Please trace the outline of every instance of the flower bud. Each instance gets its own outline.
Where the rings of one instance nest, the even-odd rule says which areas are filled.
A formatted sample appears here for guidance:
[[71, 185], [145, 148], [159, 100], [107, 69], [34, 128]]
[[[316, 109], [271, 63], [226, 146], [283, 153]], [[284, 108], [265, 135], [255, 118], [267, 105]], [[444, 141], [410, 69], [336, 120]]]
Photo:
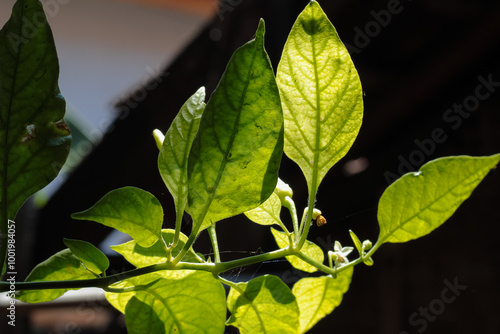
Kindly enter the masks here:
[[293, 197], [293, 191], [289, 185], [285, 183], [280, 179], [278, 177], [278, 182], [277, 184], [274, 192], [277, 194], [282, 202], [282, 204], [285, 200], [285, 196], [286, 198], [287, 196], [291, 198]]
[[165, 138], [164, 134], [160, 131], [161, 130], [156, 129], [153, 131], [153, 135], [156, 142], [156, 144], [159, 150], [161, 150], [162, 145]]

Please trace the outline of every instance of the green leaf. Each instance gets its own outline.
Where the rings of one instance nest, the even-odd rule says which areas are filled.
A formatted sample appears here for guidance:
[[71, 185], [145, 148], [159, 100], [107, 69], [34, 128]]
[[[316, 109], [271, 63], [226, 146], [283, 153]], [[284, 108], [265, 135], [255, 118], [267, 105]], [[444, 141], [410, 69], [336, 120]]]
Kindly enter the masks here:
[[[63, 118], [65, 111], [65, 99], [61, 96], [58, 86], [59, 66], [52, 33], [45, 16], [41, 2], [37, 0], [16, 1], [10, 19], [0, 31], [0, 210], [0, 222], [2, 237], [2, 248], [7, 237], [6, 228], [9, 219], [13, 220], [19, 208], [28, 197], [44, 187], [57, 176], [69, 153], [71, 142], [70, 132]], [[36, 18], [34, 22], [31, 18]]]
[[205, 107], [205, 88], [201, 87], [195, 94], [191, 96], [188, 100], [182, 107], [167, 132], [161, 148], [158, 160], [158, 166], [162, 178], [173, 197], [177, 215], [177, 223], [180, 223], [185, 208], [187, 203], [188, 185], [188, 159], [192, 144], [199, 127], [202, 113]]
[[144, 275], [123, 281], [112, 286], [116, 288], [135, 287], [135, 292], [113, 293], [107, 292], [106, 296], [109, 302], [120, 311], [125, 313], [127, 326], [129, 334], [140, 333], [223, 333], [225, 327], [226, 309], [225, 291], [221, 283], [210, 273], [198, 271], [181, 279], [167, 279], [155, 274]]
[[[320, 263], [323, 263], [324, 259], [324, 254], [321, 248], [312, 242], [307, 239], [300, 251], [300, 252], [310, 257]], [[293, 255], [289, 255], [291, 256], [286, 256], [286, 258], [294, 268], [311, 273], [317, 271], [318, 269]], [[282, 232], [271, 228], [271, 231], [274, 237], [277, 244], [280, 248], [286, 248], [289, 244], [289, 240], [285, 232]], [[293, 241], [293, 235], [292, 238]]]
[[327, 276], [319, 277], [303, 278], [294, 284], [292, 291], [296, 298], [300, 311], [300, 333], [305, 333], [311, 328], [320, 320], [333, 311], [341, 302], [344, 294], [349, 288], [353, 272], [353, 268], [351, 267], [337, 275], [336, 279]]
[[[147, 248], [141, 246], [132, 240], [123, 244], [115, 246], [111, 246], [112, 249], [120, 254], [129, 262], [138, 268], [165, 262], [168, 260], [164, 246], [161, 240], [158, 241], [153, 245]], [[185, 262], [203, 262], [191, 248], [185, 255], [182, 260]], [[172, 251], [172, 257], [175, 257], [181, 250], [184, 246], [188, 238], [183, 234], [181, 233], [177, 246]], [[192, 270], [173, 270], [171, 271], [166, 271], [164, 277], [171, 278], [184, 276]], [[162, 234], [163, 238], [167, 244], [173, 241], [175, 231], [170, 229], [163, 229]]]
[[227, 324], [239, 328], [241, 334], [266, 333], [297, 333], [299, 326], [299, 310], [296, 299], [286, 284], [281, 281], [278, 277], [270, 275], [266, 275], [251, 280], [245, 283], [238, 283], [230, 290], [227, 301], [229, 310], [232, 314]]
[[208, 102], [202, 117], [200, 127], [192, 147], [189, 159], [189, 208], [195, 224], [204, 229], [219, 220], [253, 209], [265, 201], [272, 193], [276, 187], [283, 146], [283, 119], [279, 95], [274, 76], [273, 70], [264, 47], [264, 24], [261, 20], [255, 39], [242, 46], [233, 54], [219, 83]]
[[129, 234], [140, 245], [144, 247], [152, 246], [160, 237], [163, 220], [163, 211], [161, 205], [154, 195], [138, 188], [132, 187], [124, 187], [109, 192], [105, 195], [91, 208], [84, 211], [72, 214], [71, 218], [82, 220], [91, 220], [116, 229], [120, 231]]
[[285, 123], [285, 143], [284, 150], [288, 157], [298, 164], [305, 176], [311, 193], [315, 193], [321, 181], [330, 168], [347, 153], [356, 138], [362, 122], [363, 105], [361, 84], [356, 70], [346, 48], [341, 41], [335, 29], [317, 2], [311, 1], [297, 19], [288, 37], [277, 71], [277, 81], [280, 91]]
[[[44, 281], [52, 281], [75, 280], [89, 279], [96, 278], [97, 275], [83, 267], [79, 258], [72, 253], [70, 249], [63, 249], [35, 267], [28, 276], [25, 281], [27, 282]], [[26, 290], [21, 292], [17, 298], [23, 302], [34, 303], [45, 302], [53, 300], [59, 297], [69, 290], [78, 290], [76, 289], [52, 289], [48, 290]]]
[[475, 188], [488, 173], [500, 160], [500, 154], [487, 157], [476, 157], [462, 156], [441, 158], [429, 162], [422, 166], [420, 171], [406, 174], [389, 186], [385, 191], [380, 199], [378, 209], [378, 218], [380, 229], [378, 244], [388, 242], [397, 243], [409, 241], [426, 235], [441, 225], [453, 214], [463, 201], [467, 199]]
[[130, 333], [150, 333], [154, 334], [161, 333], [166, 333], [164, 324], [151, 305], [142, 301], [135, 296], [133, 296], [128, 302], [125, 309], [127, 332]]
[[64, 238], [64, 243], [72, 252], [76, 256], [77, 256], [86, 268], [96, 274], [100, 274], [108, 269], [109, 265], [109, 261], [105, 254], [104, 254], [96, 247], [90, 243], [85, 241]]
[[282, 205], [279, 197], [276, 193], [272, 193], [270, 197], [263, 203], [258, 207], [244, 213], [250, 220], [261, 225], [268, 225], [281, 224], [280, 214]]

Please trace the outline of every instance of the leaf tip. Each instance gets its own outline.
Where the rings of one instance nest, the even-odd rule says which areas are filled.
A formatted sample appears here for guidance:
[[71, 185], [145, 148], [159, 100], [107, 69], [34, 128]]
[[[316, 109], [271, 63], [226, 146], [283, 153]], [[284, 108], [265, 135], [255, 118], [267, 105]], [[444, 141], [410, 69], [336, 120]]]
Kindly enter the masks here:
[[263, 40], [265, 32], [265, 22], [263, 18], [262, 17], [259, 21], [259, 22], [256, 34], [255, 40], [259, 40], [261, 39]]

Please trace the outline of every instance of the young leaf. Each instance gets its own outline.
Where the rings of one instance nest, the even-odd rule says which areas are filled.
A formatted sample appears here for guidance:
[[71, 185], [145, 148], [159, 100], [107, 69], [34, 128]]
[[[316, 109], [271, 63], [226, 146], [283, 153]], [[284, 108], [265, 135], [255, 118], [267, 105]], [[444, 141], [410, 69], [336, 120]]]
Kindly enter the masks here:
[[[68, 155], [71, 144], [70, 132], [63, 118], [65, 111], [65, 99], [61, 96], [58, 86], [59, 66], [52, 33], [45, 16], [41, 2], [37, 0], [16, 1], [10, 19], [0, 31], [0, 204], [0, 227], [2, 251], [0, 256], [4, 256], [3, 251], [6, 247], [7, 229], [8, 219], [14, 219], [18, 209], [28, 197], [44, 187], [57, 176]], [[36, 18], [36, 26], [31, 23], [30, 18]], [[0, 263], [4, 262], [2, 257]]]
[[[132, 240], [123, 244], [115, 246], [111, 246], [111, 248], [120, 254], [129, 262], [138, 268], [160, 263], [166, 262], [167, 258], [163, 242], [160, 240], [153, 245], [147, 248], [140, 246], [136, 241]], [[172, 251], [172, 256], [175, 257], [185, 245], [187, 237], [183, 234], [181, 232], [178, 244]], [[202, 262], [192, 249], [190, 249], [183, 258], [182, 261], [189, 262]], [[161, 231], [163, 238], [168, 245], [173, 240], [175, 231], [169, 229], [165, 229]], [[171, 277], [178, 277], [179, 270], [165, 272]]]
[[[324, 254], [321, 248], [312, 242], [307, 239], [300, 251], [305, 254], [312, 258], [322, 264], [324, 260]], [[286, 258], [294, 268], [311, 273], [317, 271], [318, 269], [295, 256], [291, 255], [292, 256], [286, 256]], [[271, 227], [271, 231], [274, 237], [277, 244], [280, 248], [284, 248], [289, 245], [289, 241], [287, 236], [285, 232], [281, 232], [272, 228]]]
[[244, 213], [250, 220], [261, 225], [268, 225], [281, 224], [280, 214], [282, 205], [279, 197], [276, 193], [272, 193], [270, 197], [263, 203], [258, 207]]
[[96, 247], [90, 243], [85, 241], [64, 238], [64, 243], [72, 252], [76, 256], [77, 256], [86, 268], [96, 274], [100, 274], [108, 269], [109, 265], [109, 261], [105, 254], [104, 254]]
[[271, 65], [264, 47], [264, 22], [260, 21], [255, 39], [237, 49], [231, 58], [219, 83], [209, 100], [202, 117], [200, 127], [192, 147], [189, 159], [189, 191], [188, 198], [190, 212], [196, 225], [201, 226], [200, 230], [219, 220], [242, 213], [258, 206], [268, 198], [276, 187], [283, 146], [283, 119], [279, 95]]
[[158, 329], [161, 321], [163, 325], [161, 333], [223, 333], [225, 326], [226, 308], [225, 291], [221, 283], [210, 273], [198, 271], [181, 279], [167, 279], [154, 274], [140, 276], [118, 283], [113, 288], [136, 287], [135, 291], [120, 293], [106, 293], [107, 300], [120, 311], [124, 312], [129, 333], [150, 333], [150, 329]]
[[356, 70], [346, 48], [341, 41], [335, 29], [317, 2], [311, 1], [297, 19], [289, 35], [278, 67], [277, 80], [280, 91], [285, 123], [285, 153], [298, 164], [306, 178], [311, 193], [315, 193], [321, 181], [330, 168], [347, 153], [358, 134], [362, 121], [363, 102], [361, 84]]
[[286, 284], [281, 281], [278, 277], [270, 275], [266, 275], [251, 280], [245, 283], [237, 283], [236, 287], [231, 287], [227, 301], [229, 310], [232, 314], [227, 324], [238, 328], [241, 334], [266, 333], [275, 333], [279, 334], [286, 333], [297, 333], [299, 326], [299, 310], [296, 299]]
[[420, 171], [406, 174], [389, 186], [385, 191], [380, 199], [378, 209], [378, 219], [380, 227], [379, 239], [377, 243], [381, 244], [387, 242], [397, 243], [409, 241], [426, 235], [441, 225], [453, 214], [463, 201], [467, 199], [475, 188], [487, 174], [500, 160], [500, 154], [487, 157], [476, 157], [462, 156], [441, 158], [429, 162], [422, 166]]
[[311, 328], [320, 320], [333, 311], [341, 302], [344, 294], [349, 288], [353, 272], [353, 268], [351, 267], [337, 275], [336, 279], [327, 276], [304, 278], [294, 284], [292, 291], [296, 298], [300, 311], [300, 329], [299, 333], [305, 333]]
[[199, 127], [202, 113], [205, 107], [205, 88], [201, 87], [195, 94], [191, 96], [181, 108], [178, 114], [172, 123], [165, 136], [158, 159], [158, 166], [162, 178], [173, 197], [177, 216], [177, 223], [179, 223], [187, 203], [188, 183], [188, 159], [192, 144]]
[[[79, 258], [72, 253], [70, 249], [63, 249], [35, 267], [28, 276], [25, 281], [27, 282], [44, 281], [53, 281], [74, 280], [89, 279], [96, 278], [97, 275], [83, 267]], [[23, 302], [32, 303], [46, 302], [56, 299], [68, 291], [74, 289], [52, 289], [48, 290], [26, 290], [21, 292], [17, 298]]]
[[84, 211], [72, 214], [71, 218], [82, 220], [91, 220], [116, 229], [120, 231], [129, 234], [140, 245], [144, 247], [152, 246], [159, 238], [163, 221], [163, 211], [161, 205], [157, 199], [150, 193], [135, 187], [124, 187], [110, 191], [105, 195], [92, 207]]

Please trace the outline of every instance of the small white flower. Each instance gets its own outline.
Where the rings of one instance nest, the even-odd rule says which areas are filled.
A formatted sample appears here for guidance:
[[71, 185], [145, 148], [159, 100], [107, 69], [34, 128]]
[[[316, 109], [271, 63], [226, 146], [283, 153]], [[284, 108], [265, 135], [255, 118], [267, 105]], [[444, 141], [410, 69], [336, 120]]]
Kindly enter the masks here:
[[334, 248], [334, 252], [332, 252], [332, 255], [335, 262], [335, 267], [336, 269], [348, 263], [347, 255], [348, 255], [352, 252], [354, 248], [352, 247], [342, 247], [341, 243], [339, 241], [335, 241]]

